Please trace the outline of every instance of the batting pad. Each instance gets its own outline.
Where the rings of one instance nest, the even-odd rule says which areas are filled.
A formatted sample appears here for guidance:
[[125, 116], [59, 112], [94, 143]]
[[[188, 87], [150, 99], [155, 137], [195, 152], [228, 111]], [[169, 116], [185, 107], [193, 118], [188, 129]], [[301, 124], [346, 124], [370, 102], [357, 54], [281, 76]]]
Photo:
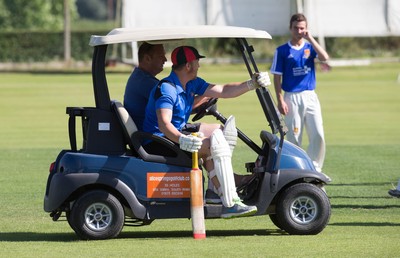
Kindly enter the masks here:
[[221, 199], [225, 207], [231, 207], [235, 204], [233, 200], [239, 198], [237, 194], [236, 189], [231, 161], [232, 154], [230, 150], [229, 146], [221, 130], [217, 128], [211, 136], [211, 155], [213, 159], [214, 163], [214, 170], [217, 177], [221, 186], [220, 187], [219, 191], [221, 195]]
[[235, 122], [235, 118], [232, 114], [226, 121], [223, 130], [223, 134], [225, 138], [229, 145], [231, 151], [232, 153], [237, 143], [237, 135], [238, 135], [236, 126]]

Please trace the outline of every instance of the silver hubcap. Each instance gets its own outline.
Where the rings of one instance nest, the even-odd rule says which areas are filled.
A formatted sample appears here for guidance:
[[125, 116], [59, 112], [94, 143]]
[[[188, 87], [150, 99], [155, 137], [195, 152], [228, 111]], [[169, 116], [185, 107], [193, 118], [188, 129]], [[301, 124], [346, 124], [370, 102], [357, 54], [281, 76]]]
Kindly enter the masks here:
[[318, 209], [317, 205], [314, 200], [308, 197], [304, 196], [300, 196], [293, 201], [290, 207], [290, 215], [293, 220], [300, 224], [305, 224], [309, 223], [315, 219], [318, 213]]
[[112, 214], [110, 208], [102, 203], [94, 203], [87, 208], [85, 212], [85, 221], [87, 226], [91, 229], [95, 231], [99, 231], [103, 230], [109, 226], [112, 221]]

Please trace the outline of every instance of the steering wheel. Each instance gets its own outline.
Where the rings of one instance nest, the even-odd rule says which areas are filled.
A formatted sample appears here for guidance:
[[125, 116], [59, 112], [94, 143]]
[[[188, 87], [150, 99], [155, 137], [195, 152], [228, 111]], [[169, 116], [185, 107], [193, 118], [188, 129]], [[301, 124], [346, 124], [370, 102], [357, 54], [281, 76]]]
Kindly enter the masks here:
[[197, 113], [192, 119], [193, 123], [194, 122], [202, 118], [206, 115], [210, 113], [208, 112], [214, 107], [216, 110], [216, 106], [215, 106], [218, 100], [218, 98], [210, 98], [209, 100], [198, 107], [196, 109]]

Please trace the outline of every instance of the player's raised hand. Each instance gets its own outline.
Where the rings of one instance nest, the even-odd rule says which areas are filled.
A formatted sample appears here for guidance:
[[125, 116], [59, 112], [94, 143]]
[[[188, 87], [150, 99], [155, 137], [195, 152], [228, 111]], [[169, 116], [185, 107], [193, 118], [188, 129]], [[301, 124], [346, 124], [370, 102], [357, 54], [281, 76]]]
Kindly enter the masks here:
[[251, 80], [247, 81], [247, 85], [250, 91], [261, 87], [266, 87], [272, 84], [271, 83], [269, 76], [267, 72], [262, 72], [260, 73], [254, 73]]

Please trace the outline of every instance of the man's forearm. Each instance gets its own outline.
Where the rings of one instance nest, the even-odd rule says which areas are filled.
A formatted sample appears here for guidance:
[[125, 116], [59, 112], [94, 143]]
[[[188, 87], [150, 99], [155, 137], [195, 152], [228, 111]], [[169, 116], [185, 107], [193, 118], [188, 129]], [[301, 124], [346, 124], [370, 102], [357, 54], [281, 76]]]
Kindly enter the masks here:
[[278, 103], [279, 102], [283, 101], [283, 94], [281, 84], [281, 75], [279, 75], [275, 74], [274, 77], [274, 83], [275, 91], [277, 99]]
[[323, 62], [329, 60], [329, 56], [328, 54], [320, 45], [312, 36], [311, 38], [310, 36], [309, 41], [312, 45], [314, 49], [317, 53], [318, 55], [318, 59]]

